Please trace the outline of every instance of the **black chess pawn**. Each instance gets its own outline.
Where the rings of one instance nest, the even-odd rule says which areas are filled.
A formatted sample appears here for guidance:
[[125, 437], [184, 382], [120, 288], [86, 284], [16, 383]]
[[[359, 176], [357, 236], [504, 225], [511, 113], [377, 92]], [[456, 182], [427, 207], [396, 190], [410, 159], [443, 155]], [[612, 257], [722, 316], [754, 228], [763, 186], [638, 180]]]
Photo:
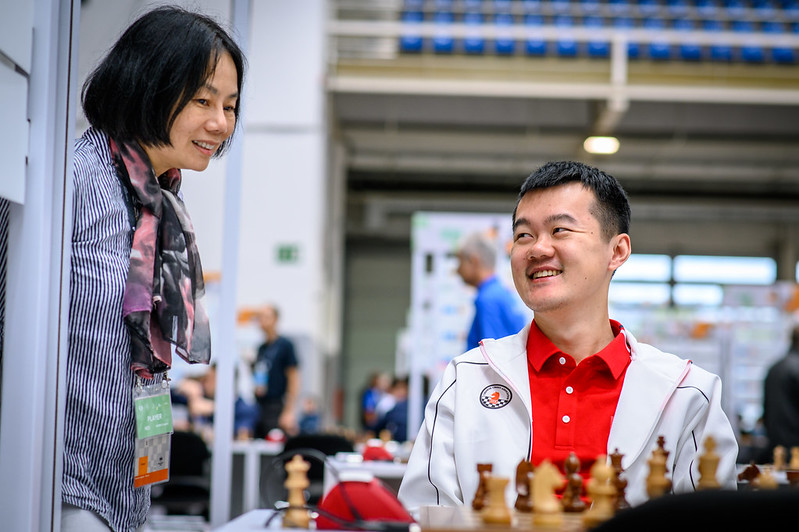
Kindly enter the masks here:
[[581, 496], [583, 491], [583, 479], [579, 472], [580, 468], [580, 461], [576, 454], [572, 452], [564, 463], [564, 467], [566, 475], [567, 483], [561, 500], [564, 512], [581, 512], [586, 509], [586, 505]]
[[615, 503], [615, 510], [617, 511], [629, 508], [630, 507], [629, 503], [626, 499], [625, 493], [628, 482], [627, 480], [621, 477], [623, 470], [621, 462], [624, 455], [620, 453], [618, 448], [616, 448], [613, 454], [610, 455], [611, 463], [614, 470], [614, 476], [612, 481], [617, 493]]

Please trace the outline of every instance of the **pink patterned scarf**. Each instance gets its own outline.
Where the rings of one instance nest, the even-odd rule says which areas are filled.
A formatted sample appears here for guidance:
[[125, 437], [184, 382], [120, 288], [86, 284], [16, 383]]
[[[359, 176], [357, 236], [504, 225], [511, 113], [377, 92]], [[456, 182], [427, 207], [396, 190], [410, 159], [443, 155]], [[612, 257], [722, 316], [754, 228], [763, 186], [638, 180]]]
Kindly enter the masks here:
[[210, 359], [210, 327], [203, 303], [204, 291], [203, 275], [192, 224], [183, 202], [177, 195], [181, 182], [180, 170], [172, 168], [157, 178], [146, 154], [137, 143], [118, 143], [109, 138], [111, 153], [119, 176], [130, 192], [134, 202], [140, 209], [131, 249], [130, 262], [123, 302], [123, 319], [131, 336], [132, 368], [140, 377], [150, 378], [169, 369], [172, 363], [171, 344], [175, 345], [175, 351], [189, 363], [208, 363]]

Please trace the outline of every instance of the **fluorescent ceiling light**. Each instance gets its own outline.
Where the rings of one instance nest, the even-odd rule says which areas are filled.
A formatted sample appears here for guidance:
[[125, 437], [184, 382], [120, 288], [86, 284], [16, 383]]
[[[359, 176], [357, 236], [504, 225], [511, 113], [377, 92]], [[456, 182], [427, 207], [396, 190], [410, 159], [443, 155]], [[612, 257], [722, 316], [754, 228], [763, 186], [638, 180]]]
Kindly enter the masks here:
[[593, 136], [587, 138], [584, 142], [583, 147], [588, 153], [597, 154], [612, 154], [617, 152], [620, 146], [618, 139], [614, 137], [598, 136]]

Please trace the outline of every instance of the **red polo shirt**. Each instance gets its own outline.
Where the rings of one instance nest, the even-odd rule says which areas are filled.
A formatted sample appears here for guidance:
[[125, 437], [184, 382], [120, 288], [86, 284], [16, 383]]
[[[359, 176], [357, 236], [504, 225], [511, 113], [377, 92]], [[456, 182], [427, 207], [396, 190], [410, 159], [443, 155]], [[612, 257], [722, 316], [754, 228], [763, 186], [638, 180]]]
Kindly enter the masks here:
[[599, 352], [586, 358], [578, 366], [572, 356], [562, 352], [541, 332], [533, 320], [527, 344], [527, 348], [533, 424], [533, 440], [531, 461], [537, 466], [543, 459], [548, 459], [563, 471], [563, 463], [573, 450], [581, 461], [581, 472], [585, 477], [598, 456], [607, 453], [607, 442], [611, 425], [627, 368], [630, 362], [630, 351], [619, 323], [610, 319], [615, 338]]

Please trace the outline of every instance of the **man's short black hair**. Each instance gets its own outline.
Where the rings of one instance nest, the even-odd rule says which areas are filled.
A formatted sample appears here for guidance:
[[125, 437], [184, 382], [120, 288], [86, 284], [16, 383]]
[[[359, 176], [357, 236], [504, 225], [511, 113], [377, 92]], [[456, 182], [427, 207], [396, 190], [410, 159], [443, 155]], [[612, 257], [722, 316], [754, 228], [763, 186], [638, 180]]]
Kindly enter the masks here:
[[522, 186], [513, 211], [513, 221], [515, 222], [518, 205], [525, 194], [533, 190], [549, 188], [573, 182], [579, 182], [585, 187], [593, 191], [596, 199], [592, 213], [600, 223], [604, 236], [609, 239], [616, 235], [629, 232], [631, 212], [628, 197], [621, 185], [614, 177], [598, 169], [579, 162], [569, 161], [547, 162], [526, 178]]
[[[90, 124], [116, 140], [124, 142], [135, 141], [144, 146], [170, 146], [170, 130], [177, 116], [213, 74], [217, 62], [224, 53], [229, 53], [237, 70], [237, 88], [240, 96], [243, 80], [245, 59], [239, 47], [219, 24], [207, 16], [172, 6], [163, 6], [148, 12], [130, 25], [85, 82], [82, 91], [82, 102], [85, 115]], [[220, 146], [215, 155], [223, 153], [229, 144], [230, 137]], [[234, 110], [237, 124], [241, 99]]]

